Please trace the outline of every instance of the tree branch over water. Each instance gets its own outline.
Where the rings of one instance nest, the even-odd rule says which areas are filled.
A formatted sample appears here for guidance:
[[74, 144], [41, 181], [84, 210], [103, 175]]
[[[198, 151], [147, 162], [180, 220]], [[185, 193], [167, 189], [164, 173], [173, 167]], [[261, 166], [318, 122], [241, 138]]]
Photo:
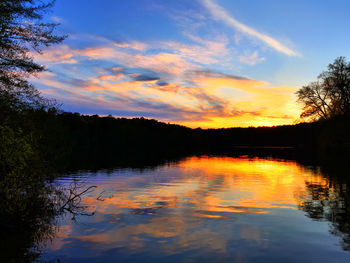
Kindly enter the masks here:
[[98, 187], [94, 185], [87, 187], [87, 188], [81, 191], [78, 190], [82, 187], [78, 186], [78, 185], [76, 181], [74, 181], [71, 186], [67, 189], [63, 189], [59, 190], [58, 194], [58, 198], [59, 204], [58, 209], [61, 213], [65, 212], [69, 212], [72, 216], [72, 220], [75, 220], [77, 216], [81, 215], [86, 216], [92, 216], [96, 213], [94, 212], [87, 212], [86, 210], [87, 206], [81, 204], [82, 198], [85, 195], [90, 193], [94, 189]]

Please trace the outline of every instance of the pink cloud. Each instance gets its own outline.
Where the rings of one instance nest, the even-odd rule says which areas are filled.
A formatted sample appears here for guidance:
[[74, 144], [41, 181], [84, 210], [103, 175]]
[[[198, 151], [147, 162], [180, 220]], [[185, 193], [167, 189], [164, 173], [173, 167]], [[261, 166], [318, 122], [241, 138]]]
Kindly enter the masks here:
[[252, 65], [254, 65], [265, 60], [265, 58], [263, 57], [259, 57], [258, 51], [254, 51], [251, 55], [247, 54], [243, 56], [239, 56], [239, 61], [245, 64]]

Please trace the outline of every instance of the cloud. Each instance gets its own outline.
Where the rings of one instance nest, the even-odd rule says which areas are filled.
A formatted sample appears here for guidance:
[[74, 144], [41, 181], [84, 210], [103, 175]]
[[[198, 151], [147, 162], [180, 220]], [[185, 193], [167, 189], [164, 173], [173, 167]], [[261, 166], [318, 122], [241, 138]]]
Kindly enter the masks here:
[[74, 57], [76, 54], [73, 49], [72, 49], [67, 45], [60, 45], [59, 48], [51, 48], [46, 50], [44, 54], [40, 54], [36, 53], [34, 55], [38, 61], [39, 61], [44, 64], [65, 64], [63, 63], [71, 64], [75, 64], [78, 62], [77, 61]]
[[163, 81], [159, 80], [159, 82], [158, 80], [156, 84], [159, 86], [168, 86], [166, 85], [170, 84], [165, 81]]
[[137, 75], [134, 77], [132, 78], [136, 81], [146, 82], [149, 81], [153, 81], [157, 80], [157, 82], [160, 78], [160, 77], [148, 75], [142, 74], [141, 75]]
[[239, 61], [245, 64], [252, 65], [254, 65], [265, 60], [265, 58], [263, 57], [259, 57], [258, 51], [254, 51], [253, 53], [249, 55], [239, 56]]
[[117, 74], [107, 75], [103, 75], [99, 76], [95, 79], [96, 81], [96, 83], [98, 83], [97, 80], [104, 81], [110, 81], [117, 82], [121, 80], [126, 77], [126, 75], [122, 73], [115, 73]]
[[75, 64], [82, 61], [87, 60], [91, 61], [96, 60], [101, 60], [116, 63], [121, 67], [134, 68], [143, 68], [144, 70], [164, 74], [179, 76], [187, 71], [199, 70], [202, 66], [206, 66], [218, 63], [221, 64], [228, 61], [228, 56], [229, 52], [227, 48], [228, 40], [224, 37], [218, 37], [212, 40], [203, 39], [192, 34], [186, 33], [186, 37], [193, 43], [187, 44], [174, 41], [159, 41], [152, 43], [146, 43], [138, 41], [124, 42], [116, 42], [102, 37], [94, 36], [87, 36], [96, 43], [83, 48], [71, 48], [67, 45], [63, 45], [46, 49], [43, 55], [35, 55], [37, 60], [48, 65], [53, 64]]
[[[166, 81], [149, 75], [121, 73], [129, 70], [125, 68], [117, 68], [113, 73], [122, 75], [115, 80], [111, 71], [107, 69], [98, 71], [102, 73], [110, 72], [111, 75], [101, 75], [91, 76], [86, 79], [67, 78], [62, 80], [55, 73], [45, 72], [37, 82], [41, 84], [41, 89], [45, 94], [64, 102], [66, 109], [73, 111], [79, 111], [86, 114], [111, 114], [116, 116], [137, 117], [141, 116], [188, 125], [192, 127], [223, 127], [261, 125], [288, 123], [296, 116], [293, 111], [293, 106], [289, 104], [294, 90], [288, 87], [269, 87], [265, 82], [208, 70], [196, 71], [183, 75], [193, 85], [187, 85], [183, 82], [176, 82], [170, 78]], [[140, 78], [136, 82], [135, 78]]]
[[245, 77], [232, 75], [214, 71], [208, 70], [203, 70], [199, 71], [196, 71], [190, 72], [186, 75], [189, 76], [192, 78], [203, 78], [201, 77], [210, 78], [216, 78], [221, 79], [225, 78], [235, 80], [247, 80], [247, 81], [251, 80]]
[[148, 49], [150, 47], [145, 43], [135, 41], [133, 42], [117, 42], [113, 44], [117, 47], [126, 48], [128, 48], [140, 51], [144, 51]]
[[[123, 117], [143, 117], [156, 118], [162, 121], [179, 123], [193, 127], [223, 127], [282, 124], [289, 123], [291, 118], [298, 115], [290, 101], [294, 102], [293, 95], [295, 88], [285, 87], [269, 87], [267, 82], [208, 69], [220, 61], [216, 53], [227, 54], [225, 37], [217, 40], [207, 40], [188, 34], [192, 44], [185, 44], [177, 42], [161, 41], [154, 44], [138, 42], [116, 42], [102, 38], [94, 37], [94, 43], [80, 48], [73, 48], [67, 45], [47, 49], [39, 59], [49, 66], [50, 72], [44, 73], [39, 80], [33, 80], [46, 95], [56, 98], [65, 105], [63, 109], [89, 114], [110, 114]], [[246, 63], [257, 63], [260, 59], [258, 53], [254, 52], [241, 58]], [[143, 48], [134, 48], [139, 46]]]
[[165, 42], [161, 43], [161, 47], [169, 49], [178, 54], [183, 58], [190, 61], [199, 63], [204, 65], [208, 65], [216, 63], [222, 63], [223, 60], [227, 60], [227, 58], [229, 51], [227, 47], [228, 41], [226, 37], [221, 36], [216, 38], [212, 40], [203, 39], [199, 37], [189, 33], [184, 33], [186, 37], [196, 44], [185, 44], [173, 41]]
[[242, 33], [260, 40], [264, 43], [277, 51], [290, 56], [300, 56], [300, 54], [284, 45], [280, 42], [273, 38], [265, 34], [261, 33], [250, 27], [242, 23], [237, 20], [232, 16], [223, 8], [211, 0], [201, 0], [202, 3], [216, 20], [220, 20], [225, 23], [229, 26], [241, 32]]
[[[188, 74], [190, 78], [192, 83], [197, 86], [205, 88], [209, 91], [209, 90], [213, 93], [219, 93], [218, 89], [225, 89], [231, 93], [225, 96], [231, 95], [242, 97], [243, 93], [256, 92], [257, 88], [268, 84], [264, 81], [255, 80], [243, 77], [211, 71], [196, 71]], [[240, 91], [240, 94], [237, 94], [237, 91]], [[232, 91], [236, 91], [236, 93], [232, 93]]]
[[247, 111], [234, 109], [233, 111], [232, 109], [232, 115], [235, 116], [249, 115], [256, 116], [261, 116], [261, 112], [255, 111]]

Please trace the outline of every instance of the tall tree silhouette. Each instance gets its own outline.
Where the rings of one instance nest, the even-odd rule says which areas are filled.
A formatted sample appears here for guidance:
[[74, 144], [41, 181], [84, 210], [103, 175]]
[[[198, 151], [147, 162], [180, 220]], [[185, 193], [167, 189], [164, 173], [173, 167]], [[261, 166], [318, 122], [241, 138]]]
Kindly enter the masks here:
[[303, 87], [296, 92], [299, 102], [303, 104], [303, 111], [301, 115], [302, 118], [308, 118], [313, 120], [328, 119], [337, 115], [347, 114], [350, 110], [350, 63], [346, 62], [345, 57], [338, 57], [333, 63], [328, 65], [328, 70], [321, 73], [318, 77], [318, 81], [312, 82], [308, 85]]
[[52, 6], [55, 1], [27, 0], [7, 0], [5, 1], [0, 1], [0, 101], [2, 108], [5, 104], [13, 108], [28, 106], [36, 106], [41, 105], [43, 101], [39, 93], [27, 80], [29, 76], [43, 71], [45, 68], [34, 61], [32, 51], [41, 53], [42, 48], [59, 43], [66, 37], [54, 35], [53, 31], [58, 24], [43, 22], [43, 16]]

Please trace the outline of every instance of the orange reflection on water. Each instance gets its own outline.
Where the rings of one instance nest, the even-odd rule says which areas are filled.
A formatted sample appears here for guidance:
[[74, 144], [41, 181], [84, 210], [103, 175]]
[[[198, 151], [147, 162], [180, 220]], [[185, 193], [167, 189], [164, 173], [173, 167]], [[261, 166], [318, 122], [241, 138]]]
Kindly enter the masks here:
[[[96, 208], [97, 214], [91, 219], [97, 223], [111, 224], [115, 226], [108, 230], [96, 232], [92, 230], [87, 233], [78, 235], [77, 239], [83, 242], [92, 242], [102, 244], [107, 248], [126, 245], [129, 249], [136, 250], [146, 247], [147, 237], [157, 239], [164, 253], [174, 253], [179, 250], [183, 250], [191, 246], [219, 250], [224, 254], [228, 237], [203, 226], [206, 220], [225, 220], [232, 223], [223, 225], [223, 231], [231, 231], [235, 221], [240, 215], [249, 214], [268, 214], [275, 208], [296, 210], [309, 193], [307, 185], [311, 184], [328, 185], [327, 180], [319, 173], [303, 167], [292, 161], [282, 161], [273, 159], [217, 157], [191, 157], [179, 163], [127, 176], [117, 176], [112, 175], [99, 183], [97, 192], [105, 191], [102, 201], [96, 200], [96, 196], [91, 196], [83, 200], [88, 206]], [[242, 238], [267, 246], [264, 234], [258, 226], [244, 226], [239, 231], [238, 235]], [[124, 221], [126, 217], [138, 220], [129, 224]]]
[[[98, 205], [98, 211], [105, 213], [114, 213], [123, 208], [139, 209], [153, 207], [183, 207], [189, 204], [196, 209], [196, 214], [203, 216], [203, 211], [210, 212], [217, 212], [260, 213], [265, 212], [264, 208], [288, 208], [295, 209], [300, 202], [297, 197], [306, 192], [306, 184], [313, 183], [327, 185], [327, 180], [318, 173], [306, 169], [291, 161], [287, 162], [270, 159], [256, 159], [221, 157], [192, 157], [170, 168], [171, 176], [162, 174], [156, 175], [143, 175], [127, 177], [115, 177], [108, 181], [108, 187], [117, 190], [112, 196], [104, 198], [103, 202], [96, 201], [95, 197], [90, 197], [85, 200], [89, 205]], [[141, 185], [136, 188], [132, 185]]]
[[244, 158], [216, 157], [192, 158], [180, 164], [181, 167], [189, 173], [195, 171], [205, 177], [209, 185], [213, 182], [221, 182], [211, 191], [207, 192], [204, 197], [205, 205], [211, 210], [220, 211], [231, 206], [249, 208], [271, 208], [275, 207], [296, 209], [299, 201], [296, 197], [296, 193], [305, 192], [305, 184], [309, 182], [326, 185], [327, 181], [321, 174], [304, 168], [293, 161], [282, 161], [271, 159], [262, 159], [256, 158], [252, 159]]

